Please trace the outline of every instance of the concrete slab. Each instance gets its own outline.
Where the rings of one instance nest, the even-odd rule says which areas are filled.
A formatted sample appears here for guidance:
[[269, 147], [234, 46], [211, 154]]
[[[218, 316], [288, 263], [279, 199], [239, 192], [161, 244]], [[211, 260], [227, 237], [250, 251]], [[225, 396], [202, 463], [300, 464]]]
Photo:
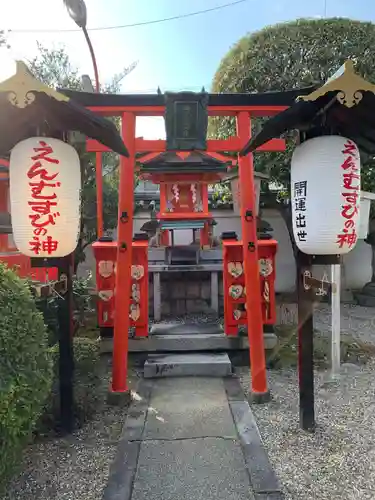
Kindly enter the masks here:
[[232, 413], [240, 439], [250, 480], [255, 494], [269, 494], [273, 493], [276, 495], [281, 494], [281, 487], [277, 477], [270, 463], [267, 453], [265, 449], [253, 414], [247, 401], [232, 401], [229, 403]]
[[[214, 334], [185, 334], [181, 335], [172, 333], [152, 335], [148, 338], [135, 338], [129, 339], [129, 352], [133, 353], [140, 352], [152, 353], [163, 352], [187, 352], [216, 351], [245, 350], [249, 349], [248, 337], [229, 337], [222, 333]], [[271, 350], [276, 346], [278, 341], [275, 334], [268, 333], [264, 335], [265, 350]], [[113, 339], [102, 338], [101, 343], [101, 353], [108, 353], [112, 352], [113, 346]]]
[[220, 324], [210, 323], [206, 324], [186, 323], [160, 323], [152, 325], [150, 331], [150, 335], [188, 335], [211, 334], [222, 334], [223, 330]]
[[208, 377], [222, 377], [229, 376], [232, 372], [232, 367], [230, 359], [226, 353], [208, 353], [206, 354], [197, 353], [193, 354], [161, 354], [149, 355], [144, 366], [144, 378], [178, 377], [201, 376]]
[[142, 380], [138, 387], [121, 436], [116, 458], [112, 465], [103, 500], [281, 500], [283, 497], [279, 483], [269, 462], [252, 412], [241, 391], [239, 380], [235, 377], [223, 379], [189, 378], [161, 379], [157, 381]]
[[137, 387], [136, 391], [132, 394], [133, 400], [128, 412], [128, 415], [119, 442], [115, 459], [111, 465], [108, 481], [103, 493], [103, 500], [130, 500], [132, 493], [132, 487], [135, 477], [141, 444], [140, 440], [142, 436], [148, 410], [153, 383], [145, 380], [141, 380]]
[[177, 378], [175, 379], [160, 379], [155, 383], [143, 436], [143, 440], [164, 439], [185, 439], [201, 437], [224, 437], [237, 438], [237, 433], [225, 394], [222, 379], [206, 378]]
[[[243, 456], [239, 443], [232, 440], [213, 438], [204, 438], [188, 440], [142, 442], [137, 470], [133, 489], [132, 500], [254, 500], [248, 476], [246, 472]], [[210, 426], [214, 426], [213, 421]]]

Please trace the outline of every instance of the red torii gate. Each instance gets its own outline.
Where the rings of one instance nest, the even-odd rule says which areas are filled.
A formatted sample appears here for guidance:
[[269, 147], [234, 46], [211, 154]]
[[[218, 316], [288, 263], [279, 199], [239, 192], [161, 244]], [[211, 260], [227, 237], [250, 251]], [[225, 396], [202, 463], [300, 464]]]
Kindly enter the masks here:
[[[128, 392], [127, 373], [129, 314], [131, 278], [134, 192], [134, 172], [137, 153], [159, 153], [166, 150], [166, 140], [148, 140], [136, 137], [136, 116], [165, 116], [164, 95], [128, 95], [92, 94], [66, 90], [60, 91], [102, 116], [121, 116], [121, 136], [129, 152], [129, 157], [120, 157], [120, 171], [117, 246], [116, 303], [121, 306], [116, 308], [114, 323], [113, 364], [112, 391], [119, 394]], [[256, 225], [255, 208], [253, 155], [238, 157], [241, 205], [242, 240], [246, 293], [246, 302], [251, 370], [251, 392], [254, 401], [261, 402], [268, 400], [269, 394], [267, 382], [260, 291], [260, 280], [258, 262], [258, 251]], [[208, 116], [230, 116], [236, 119], [237, 135], [224, 140], [207, 139], [207, 153], [229, 152], [239, 152], [247, 143], [251, 137], [251, 118], [275, 115], [289, 107], [299, 95], [309, 93], [311, 89], [259, 94], [208, 94]], [[285, 141], [281, 139], [273, 139], [257, 149], [257, 151], [285, 151]], [[97, 141], [87, 139], [87, 150], [93, 152], [104, 152], [109, 150]], [[101, 175], [97, 175], [98, 206], [102, 206], [102, 182]], [[97, 165], [98, 172], [101, 173], [101, 166]]]

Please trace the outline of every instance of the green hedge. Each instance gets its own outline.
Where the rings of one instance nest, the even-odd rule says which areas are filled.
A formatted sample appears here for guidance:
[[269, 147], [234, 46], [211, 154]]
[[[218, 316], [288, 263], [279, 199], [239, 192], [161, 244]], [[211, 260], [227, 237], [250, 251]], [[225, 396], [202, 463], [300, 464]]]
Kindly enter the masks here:
[[42, 411], [47, 397], [50, 392], [52, 376], [52, 358], [48, 345], [47, 334], [42, 315], [37, 309], [33, 298], [26, 282], [17, 277], [15, 273], [0, 262], [0, 489], [19, 460], [22, 449], [27, 442]]
[[[74, 410], [77, 425], [81, 425], [94, 414], [100, 397], [100, 393], [99, 389], [101, 385], [102, 370], [100, 360], [100, 353], [99, 342], [88, 338], [78, 337], [73, 339], [74, 353]], [[52, 349], [54, 364], [54, 380], [51, 393], [47, 401], [42, 415], [37, 427], [36, 432], [41, 434], [47, 433], [58, 425], [60, 412], [59, 389], [59, 376], [58, 367], [59, 349], [57, 343]]]

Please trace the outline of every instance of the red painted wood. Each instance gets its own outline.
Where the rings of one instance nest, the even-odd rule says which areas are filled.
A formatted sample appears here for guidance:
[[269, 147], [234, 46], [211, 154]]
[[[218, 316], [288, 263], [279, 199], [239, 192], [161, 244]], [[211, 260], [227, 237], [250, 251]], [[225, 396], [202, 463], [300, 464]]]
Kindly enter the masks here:
[[[247, 325], [250, 348], [251, 378], [251, 389], [254, 394], [264, 394], [268, 393], [263, 331], [262, 309], [259, 291], [261, 286], [259, 273], [257, 232], [256, 223], [256, 214], [254, 187], [254, 179], [253, 156], [250, 154], [244, 157], [239, 157], [239, 178], [241, 202], [240, 212], [242, 229], [244, 270], [246, 291]], [[237, 117], [237, 134], [241, 138], [242, 144], [246, 144], [251, 136], [250, 116], [248, 112], [240, 112]], [[249, 209], [254, 216], [246, 219], [245, 214]]]
[[[8, 196], [9, 186], [8, 181], [1, 181], [1, 177], [0, 179], [0, 212], [8, 212]], [[9, 249], [8, 238], [8, 234], [0, 234], [0, 252], [4, 252], [8, 250]]]
[[[117, 260], [116, 281], [116, 302], [119, 306], [115, 309], [114, 326], [112, 391], [117, 392], [123, 392], [128, 391], [127, 375], [128, 369], [128, 336], [130, 320], [129, 316], [131, 276], [129, 271], [132, 263], [133, 212], [134, 204], [134, 176], [135, 154], [135, 117], [134, 113], [126, 112], [122, 118], [122, 138], [129, 152], [129, 158], [121, 156], [120, 161], [119, 207]], [[126, 213], [128, 221], [122, 222], [121, 215]]]
[[[117, 242], [97, 242], [92, 244], [93, 251], [96, 262], [96, 280], [99, 297], [97, 304], [98, 314], [98, 323], [100, 327], [114, 327], [116, 295], [116, 274], [115, 270], [117, 250]], [[148, 335], [148, 241], [142, 241], [140, 242], [132, 242], [132, 261], [133, 265], [142, 265], [144, 268], [144, 275], [142, 279], [138, 281], [132, 280], [132, 284], [137, 282], [140, 286], [140, 318], [136, 321], [130, 321], [131, 326], [134, 326], [136, 331], [136, 337], [143, 337]], [[101, 266], [105, 265], [110, 271], [108, 276], [103, 276], [101, 272]], [[107, 300], [99, 293], [108, 291], [113, 294], [111, 298]], [[128, 294], [131, 295], [131, 287]]]
[[[235, 116], [240, 112], [247, 112], [254, 116], [272, 116], [279, 113], [287, 108], [287, 106], [235, 106], [231, 107], [225, 106], [208, 106], [208, 116]], [[103, 116], [120, 116], [125, 112], [135, 113], [138, 116], [164, 116], [165, 110], [165, 106], [90, 106], [88, 109]]]
[[[113, 327], [115, 311], [115, 270], [117, 247], [117, 242], [93, 242], [92, 248], [96, 263], [96, 286], [98, 294], [97, 307], [97, 315], [99, 327]], [[102, 266], [106, 266], [107, 275], [103, 275], [101, 268]], [[112, 294], [112, 296], [106, 298], [105, 292]]]
[[[148, 337], [148, 318], [149, 314], [148, 301], [148, 290], [149, 286], [148, 273], [148, 241], [140, 241], [138, 242], [133, 242], [133, 260], [132, 258], [133, 265], [141, 265], [144, 269], [144, 275], [139, 281], [132, 280], [132, 284], [138, 284], [140, 288], [140, 300], [139, 304], [140, 308], [140, 315], [138, 321], [131, 321], [131, 325], [135, 327], [135, 337]], [[130, 303], [135, 303], [132, 299]]]
[[169, 220], [179, 220], [183, 219], [192, 220], [203, 220], [208, 218], [212, 218], [212, 214], [208, 212], [183, 212], [185, 213], [177, 212], [168, 212], [164, 213], [158, 212], [157, 217], [158, 219]]
[[30, 278], [34, 280], [40, 282], [45, 283], [49, 281], [53, 281], [58, 279], [58, 272], [57, 268], [32, 268], [31, 265], [30, 258], [18, 252], [5, 252], [0, 254], [0, 261], [6, 264], [10, 268], [14, 268], [15, 272], [22, 278]]
[[[233, 137], [223, 140], [219, 140], [209, 139], [207, 142], [207, 153], [226, 152], [238, 152], [241, 148], [241, 142], [238, 137]], [[136, 152], [155, 153], [160, 153], [165, 151], [165, 140], [148, 140], [137, 138], [136, 141]], [[286, 146], [285, 139], [275, 138], [261, 146], [255, 151], [264, 152], [271, 152], [284, 151]], [[86, 139], [86, 149], [90, 152], [107, 152], [111, 150], [94, 139]]]
[[198, 174], [160, 174], [154, 173], [156, 174], [143, 174], [139, 177], [144, 180], [151, 179], [154, 183], [158, 184], [169, 183], [176, 183], [180, 184], [185, 183], [212, 183], [219, 182], [225, 174], [208, 173]]
[[[229, 287], [233, 284], [238, 284], [245, 286], [244, 274], [238, 278], [234, 278], [228, 271], [228, 262], [241, 262], [243, 265], [243, 242], [235, 240], [225, 240], [223, 243], [223, 279], [224, 288], [225, 332], [229, 335], [236, 335], [238, 331], [238, 325], [247, 323], [247, 315], [245, 312], [239, 320], [235, 320], [233, 316], [233, 312], [237, 307], [237, 305], [246, 303], [246, 298], [242, 297], [235, 300], [229, 296]], [[262, 307], [262, 314], [263, 324], [273, 325], [276, 321], [276, 307], [275, 284], [276, 275], [275, 270], [275, 257], [277, 249], [277, 240], [258, 240], [258, 247], [259, 259], [269, 259], [272, 261], [273, 271], [269, 276], [265, 277], [260, 275], [260, 291]], [[270, 300], [267, 314], [266, 304], [262, 296], [265, 280], [268, 283]]]

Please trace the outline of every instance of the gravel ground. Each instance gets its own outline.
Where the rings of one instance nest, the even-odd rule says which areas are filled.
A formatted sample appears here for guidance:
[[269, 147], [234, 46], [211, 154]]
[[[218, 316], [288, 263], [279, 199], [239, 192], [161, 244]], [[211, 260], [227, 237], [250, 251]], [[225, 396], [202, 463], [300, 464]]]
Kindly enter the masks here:
[[[273, 398], [270, 404], [262, 405], [253, 405], [253, 410], [270, 459], [283, 486], [286, 500], [334, 500], [339, 499], [374, 500], [375, 493], [375, 360], [371, 360], [367, 365], [359, 366], [347, 364], [342, 365], [342, 375], [340, 381], [334, 385], [326, 383], [328, 376], [327, 372], [316, 373], [316, 418], [318, 426], [315, 434], [306, 433], [299, 428], [298, 395], [297, 375], [295, 370], [273, 370], [268, 373], [269, 383]], [[249, 368], [237, 369], [245, 390], [249, 387]]]
[[[349, 334], [365, 342], [375, 344], [375, 308], [369, 307], [363, 307], [352, 304], [341, 304], [341, 330], [342, 334]], [[331, 309], [329, 304], [320, 304], [314, 311], [314, 328], [322, 332], [331, 332]]]
[[[14, 477], [3, 500], [100, 500], [108, 477], [110, 465], [115, 456], [119, 437], [126, 415], [126, 410], [118, 407], [110, 407], [105, 404], [105, 396], [109, 381], [110, 369], [108, 375], [103, 378], [103, 399], [95, 418], [82, 428], [70, 436], [62, 438], [55, 437], [38, 439], [25, 450], [23, 463], [20, 468], [21, 472], [18, 476]], [[132, 389], [136, 387], [137, 373], [129, 373], [129, 384]]]

